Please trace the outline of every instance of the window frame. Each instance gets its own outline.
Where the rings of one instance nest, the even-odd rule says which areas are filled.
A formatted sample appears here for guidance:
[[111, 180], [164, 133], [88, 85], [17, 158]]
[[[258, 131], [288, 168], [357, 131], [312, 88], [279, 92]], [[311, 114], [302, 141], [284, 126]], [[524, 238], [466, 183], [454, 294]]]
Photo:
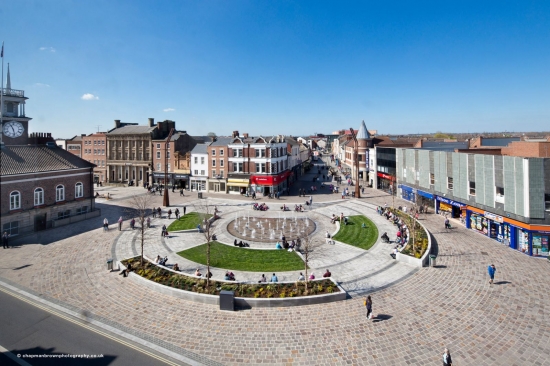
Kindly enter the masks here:
[[447, 177], [447, 189], [449, 190], [453, 190], [454, 186], [454, 181], [453, 177]]
[[56, 186], [56, 202], [60, 202], [65, 201], [65, 189], [64, 185], [61, 184]]
[[469, 186], [468, 184], [469, 191], [469, 195], [471, 196], [475, 196], [476, 194], [476, 192], [475, 181], [469, 181]]
[[75, 185], [75, 198], [82, 198], [84, 195], [84, 187], [82, 182], [77, 182]]
[[11, 192], [10, 193], [9, 197], [10, 205], [10, 211], [12, 210], [16, 210], [21, 209], [21, 192], [16, 190]]
[[[34, 206], [37, 206], [44, 205], [44, 189], [41, 187], [36, 187], [33, 193], [34, 201]], [[37, 203], [37, 193], [39, 193], [39, 195], [38, 197], [40, 198]]]

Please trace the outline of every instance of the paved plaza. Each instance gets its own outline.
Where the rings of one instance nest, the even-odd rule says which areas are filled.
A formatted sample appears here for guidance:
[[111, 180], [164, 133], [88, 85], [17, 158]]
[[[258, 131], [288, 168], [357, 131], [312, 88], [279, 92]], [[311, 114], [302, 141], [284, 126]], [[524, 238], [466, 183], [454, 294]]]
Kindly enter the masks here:
[[[548, 260], [529, 257], [454, 223], [455, 228], [447, 233], [443, 228], [443, 217], [433, 214], [421, 215], [421, 221], [433, 235], [438, 264], [436, 268], [416, 268], [393, 260], [389, 255], [392, 246], [378, 242], [367, 252], [342, 243], [322, 245], [323, 255], [313, 258], [310, 266], [319, 277], [327, 267], [350, 295], [349, 300], [326, 304], [284, 308], [255, 308], [233, 312], [221, 312], [217, 306], [198, 304], [155, 292], [106, 269], [106, 259], [113, 258], [121, 259], [137, 254], [139, 247], [136, 231], [132, 231], [126, 222], [121, 232], [116, 227], [116, 219], [125, 213], [132, 195], [145, 193], [143, 188], [127, 187], [119, 188], [101, 187], [100, 191], [109, 192], [113, 200], [96, 200], [103, 216], [72, 225], [13, 240], [14, 248], [4, 249], [0, 258], [0, 280], [2, 284], [73, 312], [84, 314], [88, 320], [100, 323], [162, 349], [181, 355], [182, 363], [210, 364], [361, 365], [439, 365], [443, 348], [449, 347], [455, 365], [550, 365], [550, 283], [550, 264]], [[333, 232], [337, 229], [328, 219], [333, 214], [365, 214], [383, 231], [394, 232], [393, 226], [376, 214], [375, 205], [392, 204], [392, 198], [378, 190], [366, 189], [363, 198], [342, 200], [339, 195], [320, 191], [313, 195], [313, 208], [304, 213], [318, 224], [315, 235], [323, 237], [326, 230]], [[278, 215], [276, 208], [284, 203], [291, 206], [306, 201], [296, 195], [299, 185], [307, 186], [311, 181], [307, 176], [292, 189], [290, 196], [282, 196], [280, 200], [263, 199], [272, 209], [266, 213], [251, 211], [251, 198], [222, 194], [205, 194], [206, 200], [221, 209], [221, 218], [215, 225], [221, 229], [242, 212], [260, 215]], [[171, 220], [165, 218], [152, 221], [155, 228], [144, 249], [147, 256], [167, 255], [170, 263], [177, 262], [185, 272], [191, 273], [198, 266], [176, 256], [175, 252], [203, 243], [205, 237], [197, 232], [175, 233], [164, 239], [160, 237], [160, 227]], [[177, 192], [170, 197], [172, 206], [193, 210], [198, 199], [195, 192], [181, 198]], [[373, 297], [374, 322], [366, 320], [363, 299], [367, 293]], [[488, 284], [487, 265], [496, 264], [497, 270], [494, 286]], [[235, 271], [238, 280], [256, 281], [259, 274]], [[219, 241], [232, 244], [233, 236], [220, 229]], [[296, 280], [298, 272], [278, 273], [280, 280]], [[104, 216], [109, 219], [112, 228], [106, 233], [101, 227]], [[273, 244], [250, 241], [251, 247], [268, 248]], [[222, 278], [224, 268], [212, 270], [215, 278]], [[162, 204], [162, 196], [156, 196], [154, 206]], [[396, 198], [395, 204], [408, 204]]]

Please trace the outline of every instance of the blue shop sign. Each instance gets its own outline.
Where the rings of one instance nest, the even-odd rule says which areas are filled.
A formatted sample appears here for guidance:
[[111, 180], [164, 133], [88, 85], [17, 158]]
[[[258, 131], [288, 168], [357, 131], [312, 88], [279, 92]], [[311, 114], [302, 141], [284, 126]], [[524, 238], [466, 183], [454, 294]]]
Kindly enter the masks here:
[[417, 190], [418, 195], [422, 196], [429, 199], [434, 199], [434, 198], [433, 194], [419, 190]]
[[400, 188], [404, 191], [411, 193], [414, 193], [415, 191], [416, 190], [412, 188], [404, 185], [400, 185]]
[[455, 206], [460, 208], [466, 206], [465, 204], [455, 201], [439, 196], [436, 196], [436, 198], [437, 200], [445, 203], [451, 205]]

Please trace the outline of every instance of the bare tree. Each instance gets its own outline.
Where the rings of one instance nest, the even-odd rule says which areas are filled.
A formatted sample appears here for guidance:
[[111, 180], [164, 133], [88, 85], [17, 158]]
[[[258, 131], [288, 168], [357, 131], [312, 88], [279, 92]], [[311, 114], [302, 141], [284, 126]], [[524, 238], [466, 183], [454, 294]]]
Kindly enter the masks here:
[[200, 225], [200, 230], [203, 234], [205, 238], [206, 242], [206, 263], [207, 267], [206, 274], [207, 281], [206, 282], [206, 287], [208, 288], [210, 280], [210, 263], [211, 245], [212, 241], [216, 239], [215, 227], [214, 222], [218, 215], [217, 207], [210, 204], [208, 199], [198, 201], [194, 206], [195, 210], [198, 215], [199, 219], [197, 224]]
[[325, 239], [314, 238], [314, 233], [303, 232], [298, 235], [298, 239], [300, 243], [298, 250], [302, 255], [304, 261], [305, 281], [305, 292], [307, 295], [308, 289], [308, 284], [309, 280], [308, 273], [308, 268], [310, 261], [322, 256], [323, 252], [323, 245], [328, 245]]
[[153, 197], [149, 194], [144, 194], [140, 195], [133, 195], [130, 201], [130, 206], [128, 209], [128, 213], [131, 218], [136, 218], [136, 220], [140, 226], [139, 228], [140, 232], [141, 256], [141, 265], [143, 266], [144, 262], [143, 255], [145, 241], [146, 237], [146, 233], [149, 228], [146, 223], [147, 222], [148, 210], [152, 209], [152, 201]]

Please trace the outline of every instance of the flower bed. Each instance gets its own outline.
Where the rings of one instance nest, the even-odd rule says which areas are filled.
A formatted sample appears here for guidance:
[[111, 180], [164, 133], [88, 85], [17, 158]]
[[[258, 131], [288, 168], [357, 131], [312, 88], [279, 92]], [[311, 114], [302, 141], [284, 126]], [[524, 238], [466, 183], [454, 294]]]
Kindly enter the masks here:
[[[418, 221], [413, 219], [410, 215], [404, 213], [398, 210], [392, 210], [392, 212], [400, 217], [404, 222], [407, 226], [410, 235], [412, 236], [414, 230], [415, 234], [414, 246], [413, 243], [413, 238], [409, 237], [406, 245], [401, 251], [401, 253], [417, 258], [422, 258], [429, 246], [428, 234], [425, 229]], [[415, 228], [413, 231], [413, 222], [414, 221]]]
[[140, 260], [140, 256], [120, 261], [126, 267], [131, 263], [134, 273], [145, 279], [180, 290], [188, 291], [200, 294], [218, 295], [221, 290], [235, 291], [235, 297], [267, 299], [274, 298], [288, 298], [310, 296], [337, 293], [342, 291], [331, 279], [324, 279], [307, 282], [307, 292], [305, 282], [260, 283], [256, 284], [233, 282], [235, 281], [222, 281], [210, 280], [210, 284], [207, 288], [207, 283], [206, 279], [179, 273], [147, 261], [141, 267]]

